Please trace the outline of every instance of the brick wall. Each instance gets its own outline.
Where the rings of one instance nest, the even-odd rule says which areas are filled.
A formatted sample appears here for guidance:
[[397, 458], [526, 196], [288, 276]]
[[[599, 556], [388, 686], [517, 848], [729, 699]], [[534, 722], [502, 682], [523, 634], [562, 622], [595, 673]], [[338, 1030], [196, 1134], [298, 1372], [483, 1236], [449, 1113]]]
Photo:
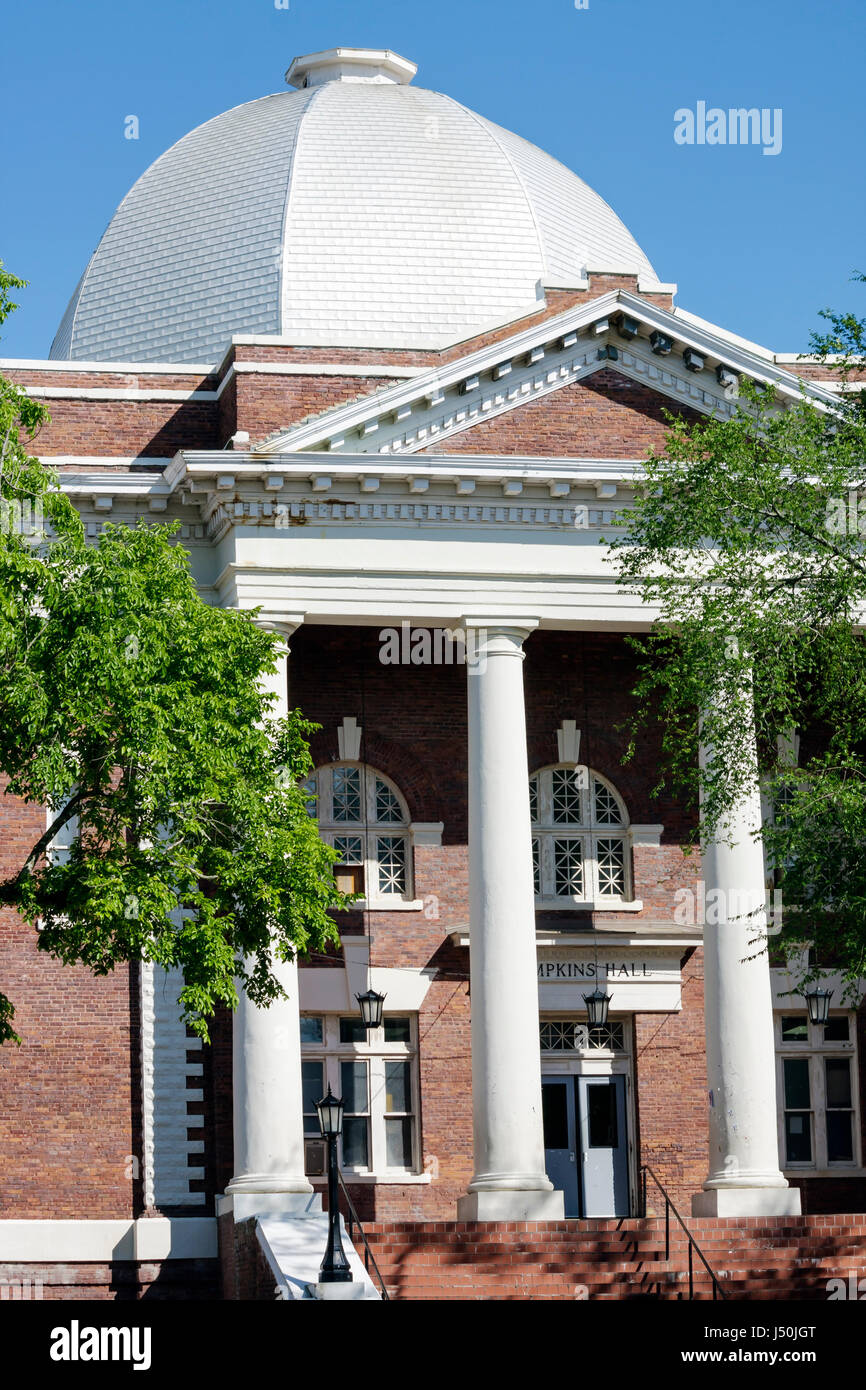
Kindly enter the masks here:
[[218, 1217], [218, 1229], [223, 1299], [230, 1300], [274, 1301], [276, 1281], [257, 1238], [255, 1217], [236, 1224], [231, 1212]]
[[185, 1259], [156, 1262], [119, 1261], [101, 1262], [8, 1263], [0, 1265], [0, 1297], [15, 1300], [109, 1301], [218, 1299], [221, 1295], [220, 1271], [217, 1259]]
[[[15, 1027], [22, 1039], [21, 1048], [9, 1043], [0, 1050], [0, 1218], [129, 1217], [136, 1215], [136, 1183], [141, 1165], [140, 1096], [133, 1084], [139, 1061], [138, 1009], [133, 971], [125, 965], [107, 977], [97, 978], [84, 968], [64, 966], [38, 950], [36, 933], [12, 912], [0, 912], [0, 977], [3, 989], [16, 1006]], [[0, 872], [4, 877], [16, 872], [45, 826], [44, 811], [0, 796]]]
[[[644, 458], [650, 448], [663, 446], [668, 427], [662, 412], [667, 408], [691, 421], [699, 418], [694, 412], [632, 381], [611, 368], [604, 368], [586, 379], [563, 386], [552, 393], [449, 437], [444, 446], [448, 453], [624, 458]], [[430, 446], [421, 453], [442, 452], [442, 446]]]
[[682, 972], [682, 1011], [669, 1014], [636, 1014], [634, 1021], [634, 1060], [639, 1163], [651, 1167], [686, 1221], [691, 1213], [690, 1197], [700, 1189], [709, 1169], [706, 1063], [704, 1028], [702, 951], [696, 950], [685, 957]]

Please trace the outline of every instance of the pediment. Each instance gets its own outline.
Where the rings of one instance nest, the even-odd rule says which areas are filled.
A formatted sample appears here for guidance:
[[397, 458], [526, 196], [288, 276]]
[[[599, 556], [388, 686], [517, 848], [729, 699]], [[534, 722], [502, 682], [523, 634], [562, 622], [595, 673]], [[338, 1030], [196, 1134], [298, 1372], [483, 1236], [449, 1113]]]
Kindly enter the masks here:
[[627, 291], [618, 290], [549, 319], [485, 349], [317, 416], [291, 429], [274, 434], [255, 448], [256, 455], [322, 451], [334, 454], [373, 454], [391, 458], [445, 447], [478, 426], [605, 373], [639, 384], [646, 392], [701, 413], [727, 417], [736, 413], [738, 382], [743, 377], [773, 385], [784, 399], [797, 400], [804, 390], [817, 404], [832, 409], [834, 393], [779, 366], [771, 352], [658, 306]]

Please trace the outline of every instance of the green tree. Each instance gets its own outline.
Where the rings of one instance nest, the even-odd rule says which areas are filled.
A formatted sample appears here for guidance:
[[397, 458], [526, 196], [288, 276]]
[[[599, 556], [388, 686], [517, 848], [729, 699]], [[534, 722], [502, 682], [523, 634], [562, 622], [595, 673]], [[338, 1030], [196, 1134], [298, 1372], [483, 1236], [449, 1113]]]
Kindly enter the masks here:
[[[281, 722], [268, 718], [272, 697], [262, 694], [260, 676], [274, 670], [278, 639], [240, 613], [211, 608], [200, 599], [171, 525], [105, 526], [97, 542], [88, 543], [79, 517], [51, 474], [26, 448], [47, 417], [44, 408], [11, 383], [0, 378], [0, 515], [0, 766], [12, 795], [51, 809], [47, 826], [15, 873], [0, 885], [0, 905], [16, 909], [37, 931], [38, 947], [65, 963], [81, 962], [100, 975], [124, 961], [147, 961], [184, 970], [180, 1003], [185, 1021], [203, 1038], [216, 1005], [236, 1005], [236, 980], [263, 1006], [282, 993], [270, 963], [339, 940], [329, 909], [346, 903], [331, 874], [335, 852], [322, 841], [302, 784], [312, 769], [307, 737], [314, 728], [296, 710]], [[14, 307], [8, 292], [23, 285], [0, 266], [0, 323]], [[0, 993], [0, 1042], [14, 1037], [12, 1002]]]
[[[800, 984], [833, 962], [851, 982], [866, 974], [866, 678], [866, 655], [861, 627], [866, 606], [866, 418], [861, 383], [866, 325], [861, 318], [822, 311], [830, 331], [812, 336], [811, 351], [834, 365], [840, 389], [834, 398], [782, 400], [772, 388], [742, 381], [735, 415], [689, 423], [671, 415], [664, 449], [650, 454], [633, 509], [623, 513], [624, 534], [613, 543], [611, 559], [623, 583], [657, 610], [658, 618], [648, 636], [630, 639], [640, 655], [631, 748], [648, 718], [660, 719], [665, 754], [661, 778], [693, 804], [702, 793], [697, 835], [720, 834], [724, 816], [744, 794], [753, 775], [749, 729], [754, 714], [761, 775], [770, 807], [760, 834], [783, 891], [782, 942], [789, 952], [812, 945], [811, 963]], [[802, 736], [799, 766], [791, 767], [789, 734], [796, 729]], [[698, 770], [699, 711], [703, 742], [714, 751], [705, 767]]]

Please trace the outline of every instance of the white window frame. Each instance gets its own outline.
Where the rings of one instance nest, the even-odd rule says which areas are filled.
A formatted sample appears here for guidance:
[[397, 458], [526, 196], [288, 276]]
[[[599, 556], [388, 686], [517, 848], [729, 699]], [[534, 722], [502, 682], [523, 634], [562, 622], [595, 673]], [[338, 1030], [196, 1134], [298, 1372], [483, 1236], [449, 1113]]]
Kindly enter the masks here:
[[[393, 1017], [408, 1018], [410, 1023], [410, 1043], [385, 1043], [383, 1027], [368, 1032], [364, 1041], [346, 1043], [340, 1042], [340, 1018], [351, 1018], [356, 1022], [359, 1016], [349, 1013], [327, 1014], [304, 1011], [302, 1017], [321, 1018], [324, 1041], [320, 1044], [302, 1043], [302, 1061], [321, 1061], [324, 1065], [324, 1084], [336, 1096], [342, 1095], [341, 1062], [366, 1061], [368, 1065], [369, 1105], [368, 1148], [370, 1163], [363, 1167], [344, 1167], [341, 1139], [338, 1143], [338, 1161], [347, 1181], [359, 1178], [374, 1181], [398, 1182], [430, 1177], [422, 1173], [420, 1110], [420, 1077], [418, 1061], [418, 1014], [407, 1011], [394, 1012]], [[389, 1168], [387, 1161], [386, 1125], [386, 1079], [385, 1064], [389, 1061], [408, 1061], [410, 1074], [413, 1164], [411, 1168]], [[327, 1180], [311, 1177], [313, 1183]], [[308, 1134], [307, 1139], [317, 1136]]]
[[[831, 1010], [830, 1019], [848, 1016], [849, 1038], [847, 1042], [823, 1041], [823, 1025], [810, 1023], [806, 1010], [791, 1006], [774, 1011], [774, 1030], [776, 1054], [777, 1118], [780, 1165], [782, 1171], [790, 1176], [835, 1177], [848, 1174], [857, 1175], [864, 1172], [862, 1155], [856, 1013], [850, 1010]], [[785, 1139], [785, 1112], [784, 1059], [803, 1059], [809, 1062], [810, 1108], [812, 1131], [812, 1160], [808, 1162], [788, 1162]], [[852, 1103], [853, 1160], [829, 1160], [827, 1156], [826, 1115], [826, 1080], [824, 1060], [847, 1059], [850, 1063]], [[796, 1017], [806, 1020], [808, 1032], [807, 1041], [782, 1041], [782, 1018]]]
[[[601, 774], [591, 768], [559, 763], [544, 766], [531, 773], [530, 782], [537, 781], [538, 795], [538, 814], [532, 821], [532, 839], [539, 842], [541, 891], [534, 899], [537, 909], [566, 907], [572, 910], [608, 910], [634, 906], [630, 822], [624, 801], [613, 785]], [[583, 866], [583, 896], [556, 893], [555, 843], [556, 839], [580, 841]], [[580, 788], [581, 820], [574, 823], [553, 821], [552, 774], [558, 771], [576, 771], [586, 784]], [[602, 839], [620, 839], [623, 849], [624, 889], [623, 894], [602, 894], [599, 887], [597, 844]], [[620, 812], [620, 822], [615, 825], [597, 824], [595, 813], [594, 780], [598, 782], [613, 798]]]
[[[317, 819], [323, 840], [330, 844], [340, 838], [357, 838], [361, 840], [365, 891], [363, 896], [352, 904], [352, 910], [397, 908], [416, 909], [424, 906], [414, 899], [414, 836], [405, 799], [393, 781], [385, 774], [368, 764], [351, 760], [339, 760], [316, 768], [314, 774], [317, 799], [311, 806], [311, 814]], [[402, 839], [405, 849], [405, 888], [403, 893], [383, 893], [378, 890], [378, 865], [377, 838], [391, 836]], [[339, 769], [357, 769], [360, 774], [364, 815], [360, 822], [335, 821], [333, 811], [333, 772]], [[400, 822], [376, 822], [376, 783], [378, 778], [397, 799], [401, 814]]]

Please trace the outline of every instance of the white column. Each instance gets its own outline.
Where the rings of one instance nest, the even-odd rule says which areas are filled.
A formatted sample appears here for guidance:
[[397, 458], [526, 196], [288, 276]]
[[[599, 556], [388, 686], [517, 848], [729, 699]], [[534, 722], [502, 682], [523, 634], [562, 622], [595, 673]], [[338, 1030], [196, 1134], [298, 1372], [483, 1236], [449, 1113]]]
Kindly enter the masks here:
[[[716, 838], [702, 845], [702, 872], [706, 894], [705, 953], [705, 1017], [709, 1107], [709, 1173], [703, 1192], [692, 1198], [693, 1215], [704, 1216], [799, 1215], [800, 1191], [790, 1187], [779, 1168], [772, 999], [768, 956], [766, 950], [765, 873], [762, 841], [753, 834], [761, 827], [761, 804], [754, 744], [751, 751], [754, 773], [751, 789], [719, 828]], [[700, 755], [702, 768], [713, 758], [712, 750], [702, 745]]]
[[[273, 960], [273, 969], [287, 996], [265, 1009], [255, 1006], [242, 989], [233, 1022], [234, 1175], [226, 1193], [236, 1199], [244, 1194], [288, 1194], [279, 1201], [281, 1208], [304, 1210], [319, 1204], [304, 1171], [303, 1114], [299, 1011], [299, 988], [297, 964]], [[279, 650], [275, 675], [263, 678], [263, 686], [276, 697], [269, 716], [274, 719], [284, 718], [288, 710], [288, 645]], [[261, 623], [287, 640], [303, 619], [281, 619], [262, 614]]]
[[536, 936], [523, 681], [523, 642], [538, 624], [535, 619], [465, 619], [468, 642], [469, 835], [471, 1030], [475, 1171], [466, 1195], [457, 1202], [460, 1220], [514, 1220], [555, 1219], [564, 1215], [563, 1194], [554, 1190], [545, 1172], [542, 1114]]

